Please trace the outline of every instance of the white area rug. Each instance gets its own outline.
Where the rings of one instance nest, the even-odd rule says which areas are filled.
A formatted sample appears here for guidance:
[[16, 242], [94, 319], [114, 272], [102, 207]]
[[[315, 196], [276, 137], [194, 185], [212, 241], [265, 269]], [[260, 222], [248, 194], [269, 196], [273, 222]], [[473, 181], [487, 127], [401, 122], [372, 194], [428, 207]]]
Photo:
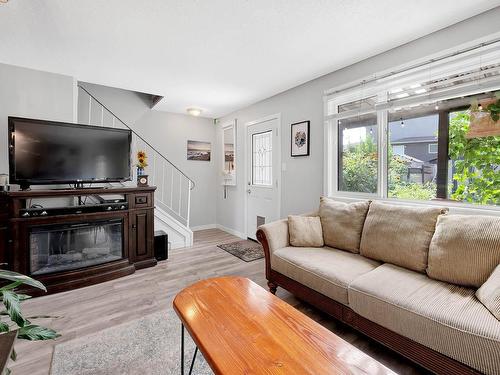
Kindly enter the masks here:
[[[51, 375], [78, 375], [155, 374], [169, 375], [174, 374], [180, 374], [180, 346], [181, 328], [180, 321], [173, 310], [151, 314], [140, 319], [107, 329], [94, 334], [59, 344], [55, 346], [52, 360]], [[193, 374], [206, 375], [213, 375], [213, 373], [199, 351], [194, 365]], [[185, 333], [185, 372], [188, 372], [195, 346], [186, 330]]]

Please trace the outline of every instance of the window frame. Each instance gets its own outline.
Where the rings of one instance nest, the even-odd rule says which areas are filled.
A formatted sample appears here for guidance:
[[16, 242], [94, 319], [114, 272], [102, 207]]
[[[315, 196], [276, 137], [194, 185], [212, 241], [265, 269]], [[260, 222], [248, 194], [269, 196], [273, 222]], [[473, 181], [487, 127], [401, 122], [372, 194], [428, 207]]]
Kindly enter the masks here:
[[[428, 146], [428, 153], [431, 154], [438, 154], [438, 150], [439, 146], [438, 148], [439, 143], [429, 143]], [[436, 146], [436, 151], [431, 151], [431, 146]]]
[[[448, 199], [446, 189], [448, 181], [448, 151], [449, 113], [464, 109], [463, 107], [435, 111], [440, 115], [437, 146], [438, 168], [438, 176], [442, 177], [437, 182], [436, 199], [428, 201], [410, 200], [388, 196], [388, 153], [390, 145], [388, 138], [388, 120], [391, 107], [388, 100], [390, 87], [397, 87], [397, 81], [389, 83], [374, 84], [369, 87], [359, 87], [355, 90], [350, 90], [344, 93], [332, 94], [333, 90], [326, 90], [323, 98], [324, 106], [324, 195], [338, 197], [345, 200], [356, 199], [377, 199], [397, 203], [416, 205], [444, 205], [469, 210], [483, 210], [500, 212], [500, 206], [475, 204], [455, 201]], [[339, 131], [338, 120], [356, 116], [351, 110], [343, 113], [338, 113], [338, 107], [346, 103], [371, 97], [377, 95], [377, 102], [373, 111], [362, 110], [358, 114], [375, 113], [377, 118], [378, 167], [377, 171], [378, 175], [377, 193], [372, 193], [351, 192], [339, 190], [339, 141], [338, 137]], [[458, 90], [453, 90], [453, 95], [443, 94], [441, 98], [433, 96], [431, 100], [425, 97], [413, 103], [426, 104], [459, 97], [478, 94], [489, 91], [494, 92], [500, 90], [500, 82], [496, 82], [480, 89], [473, 85], [462, 87]], [[414, 77], [418, 77], [421, 73], [417, 73]]]
[[401, 147], [403, 151], [403, 155], [406, 151], [406, 145], [402, 144], [398, 145], [389, 145], [392, 147], [392, 151], [393, 155], [395, 153], [394, 149], [396, 148], [394, 147]]

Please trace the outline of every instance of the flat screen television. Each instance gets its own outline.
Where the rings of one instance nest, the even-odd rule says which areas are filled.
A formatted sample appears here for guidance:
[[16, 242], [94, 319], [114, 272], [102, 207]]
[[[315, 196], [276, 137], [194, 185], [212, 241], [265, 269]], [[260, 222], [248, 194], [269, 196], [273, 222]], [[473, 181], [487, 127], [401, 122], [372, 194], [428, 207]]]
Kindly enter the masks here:
[[11, 184], [19, 184], [24, 189], [31, 185], [54, 184], [73, 184], [126, 181], [131, 179], [130, 153], [131, 149], [131, 131], [120, 129], [32, 119], [9, 117], [9, 171]]

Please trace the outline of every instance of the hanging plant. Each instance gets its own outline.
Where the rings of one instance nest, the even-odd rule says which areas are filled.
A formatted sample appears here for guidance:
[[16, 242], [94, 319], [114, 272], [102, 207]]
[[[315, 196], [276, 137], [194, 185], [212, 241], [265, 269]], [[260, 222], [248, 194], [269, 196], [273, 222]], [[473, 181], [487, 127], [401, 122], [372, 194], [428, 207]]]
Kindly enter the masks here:
[[499, 93], [495, 93], [496, 98], [486, 99], [479, 101], [475, 100], [471, 105], [470, 110], [470, 125], [469, 130], [466, 135], [467, 138], [475, 138], [492, 136], [496, 136], [500, 135], [500, 125], [499, 121], [500, 117], [500, 100]]

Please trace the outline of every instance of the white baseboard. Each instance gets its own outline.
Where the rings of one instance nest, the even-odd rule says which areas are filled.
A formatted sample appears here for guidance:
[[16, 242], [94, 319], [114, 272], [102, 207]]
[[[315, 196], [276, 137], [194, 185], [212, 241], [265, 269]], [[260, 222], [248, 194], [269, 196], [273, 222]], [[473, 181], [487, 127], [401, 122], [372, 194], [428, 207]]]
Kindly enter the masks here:
[[182, 248], [186, 247], [186, 245], [184, 241], [177, 241], [175, 242], [171, 242], [170, 245], [170, 249], [175, 249]]
[[207, 225], [202, 225], [191, 227], [189, 228], [193, 231], [205, 230], [209, 229], [213, 229], [217, 228], [217, 225], [215, 224], [205, 224]]
[[243, 239], [246, 239], [247, 237], [246, 235], [240, 232], [230, 228], [228, 228], [220, 224], [216, 224], [216, 226], [217, 228], [233, 235]]
[[196, 231], [211, 229], [215, 229], [216, 228], [243, 239], [246, 239], [247, 237], [245, 234], [230, 228], [224, 226], [220, 224], [205, 224], [207, 225], [202, 225], [191, 227], [190, 228], [193, 232]]

